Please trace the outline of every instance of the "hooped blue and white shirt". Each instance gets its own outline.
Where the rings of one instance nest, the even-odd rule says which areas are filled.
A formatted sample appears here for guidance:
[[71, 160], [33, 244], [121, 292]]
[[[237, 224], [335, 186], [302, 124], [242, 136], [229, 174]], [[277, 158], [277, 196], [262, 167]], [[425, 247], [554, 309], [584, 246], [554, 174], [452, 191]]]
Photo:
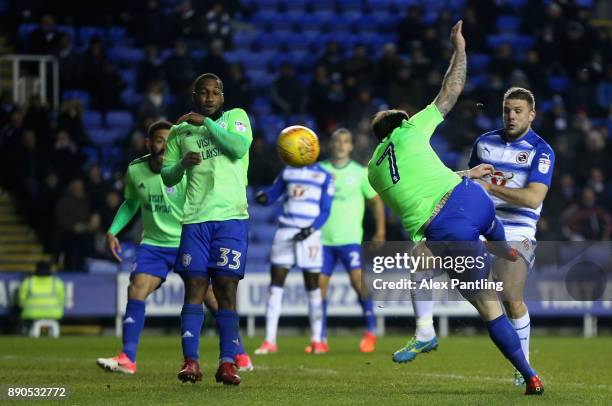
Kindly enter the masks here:
[[[482, 163], [494, 165], [495, 171], [493, 175], [483, 180], [493, 184], [510, 188], [525, 188], [530, 183], [536, 182], [544, 184], [550, 188], [555, 158], [553, 148], [531, 129], [522, 137], [513, 141], [507, 139], [504, 135], [504, 130], [500, 129], [482, 134], [474, 143], [468, 167], [472, 168]], [[542, 203], [538, 208], [534, 209], [512, 204], [495, 196], [490, 196], [496, 206], [496, 215], [503, 222], [509, 241], [512, 236], [523, 236], [535, 241], [536, 226], [542, 207]]]

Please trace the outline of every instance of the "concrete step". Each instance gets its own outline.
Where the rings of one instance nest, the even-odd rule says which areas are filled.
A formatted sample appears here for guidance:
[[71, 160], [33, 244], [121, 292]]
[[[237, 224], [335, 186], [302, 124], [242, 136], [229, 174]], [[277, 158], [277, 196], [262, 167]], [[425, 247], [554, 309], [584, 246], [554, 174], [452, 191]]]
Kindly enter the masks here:
[[36, 254], [43, 253], [43, 248], [40, 244], [34, 243], [4, 243], [0, 245], [0, 254], [7, 254], [11, 253], [24, 254]]
[[12, 233], [14, 234], [0, 235], [0, 244], [13, 243], [33, 243], [37, 242], [35, 235], [32, 233]]
[[51, 261], [51, 255], [42, 253], [0, 253], [0, 263], [35, 263], [39, 261]]
[[34, 272], [36, 267], [36, 263], [0, 263], [0, 272]]

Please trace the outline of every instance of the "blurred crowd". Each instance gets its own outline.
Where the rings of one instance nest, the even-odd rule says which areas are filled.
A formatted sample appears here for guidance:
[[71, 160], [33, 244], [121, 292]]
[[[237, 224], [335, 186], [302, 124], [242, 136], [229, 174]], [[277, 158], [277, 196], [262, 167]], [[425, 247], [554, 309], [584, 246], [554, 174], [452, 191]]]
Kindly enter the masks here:
[[[79, 269], [85, 257], [106, 258], [103, 236], [122, 200], [122, 176], [129, 161], [146, 153], [144, 131], [152, 121], [162, 118], [173, 120], [191, 109], [190, 88], [193, 79], [202, 72], [215, 72], [225, 81], [226, 108], [241, 107], [249, 112], [257, 96], [268, 99], [273, 113], [287, 117], [312, 117], [321, 138], [324, 158], [327, 136], [341, 125], [354, 131], [355, 159], [365, 164], [374, 150], [368, 122], [375, 111], [390, 106], [414, 113], [432, 101], [438, 91], [452, 52], [447, 40], [455, 15], [442, 11], [433, 22], [424, 22], [422, 8], [410, 6], [394, 28], [398, 40], [375, 50], [358, 43], [349, 53], [337, 42], [330, 41], [306, 76], [290, 61], [279, 64], [276, 78], [268, 88], [253, 85], [244, 66], [226, 61], [223, 54], [232, 47], [233, 24], [247, 24], [253, 10], [237, 2], [180, 1], [173, 13], [161, 13], [158, 0], [120, 2], [108, 1], [114, 24], [124, 24], [136, 42], [145, 49], [146, 59], [139, 64], [135, 80], [144, 97], [132, 110], [137, 120], [130, 134], [116, 144], [118, 154], [110, 164], [91, 161], [86, 151], [99, 148], [90, 137], [83, 123], [83, 106], [78, 100], [64, 100], [58, 113], [34, 98], [25, 106], [15, 106], [6, 92], [0, 98], [0, 146], [3, 152], [0, 182], [18, 197], [20, 211], [36, 229], [47, 250], [62, 256], [66, 269]], [[594, 25], [593, 9], [575, 6], [572, 1], [527, 2], [520, 11], [520, 33], [534, 37], [532, 46], [519, 51], [503, 41], [494, 51], [484, 40], [498, 29], [493, 23], [505, 10], [504, 1], [467, 1], [462, 14], [468, 54], [489, 55], [486, 66], [468, 71], [468, 84], [454, 109], [438, 130], [436, 146], [445, 151], [445, 162], [456, 169], [465, 169], [472, 143], [482, 133], [501, 127], [502, 93], [510, 86], [524, 86], [535, 92], [538, 115], [533, 127], [553, 148], [556, 154], [553, 185], [547, 197], [538, 227], [538, 240], [608, 240], [612, 231], [611, 125], [612, 115], [612, 29]], [[4, 29], [14, 36], [20, 21], [40, 17], [40, 27], [29, 35], [28, 52], [56, 54], [61, 64], [61, 89], [87, 89], [97, 111], [127, 109], [119, 96], [126, 83], [106, 54], [106, 44], [94, 35], [85, 50], [77, 50], [70, 36], [55, 29], [56, 17], [33, 10], [47, 10], [42, 2], [28, 1], [10, 11], [16, 19]], [[269, 184], [281, 168], [273, 147], [258, 126], [251, 151], [250, 184]], [[63, 24], [92, 23], [102, 23], [102, 11], [91, 16], [80, 2], [74, 2], [72, 13], [62, 12]], [[397, 219], [389, 215], [389, 239], [403, 238]], [[121, 237], [138, 240], [138, 225]], [[204, 50], [204, 58], [194, 57], [194, 49]], [[162, 58], [162, 49], [173, 49]]]

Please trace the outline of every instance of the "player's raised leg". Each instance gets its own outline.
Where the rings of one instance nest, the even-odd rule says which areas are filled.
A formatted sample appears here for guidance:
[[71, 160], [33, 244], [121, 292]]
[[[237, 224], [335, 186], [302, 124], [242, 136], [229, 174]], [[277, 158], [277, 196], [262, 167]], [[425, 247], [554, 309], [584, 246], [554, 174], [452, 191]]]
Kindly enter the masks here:
[[266, 330], [264, 342], [255, 351], [255, 355], [264, 355], [278, 352], [276, 340], [277, 336], [278, 324], [282, 308], [283, 289], [286, 277], [288, 273], [289, 269], [285, 267], [277, 265], [272, 265], [271, 270], [271, 281], [269, 291], [269, 295], [266, 310]]
[[125, 313], [122, 326], [122, 335], [123, 347], [121, 352], [118, 356], [110, 358], [97, 358], [97, 364], [101, 367], [112, 372], [120, 372], [130, 374], [136, 373], [136, 356], [141, 333], [144, 326], [145, 312], [145, 299], [161, 284], [161, 278], [151, 275], [141, 273], [131, 274], [130, 283], [128, 290], [128, 301], [126, 305]]

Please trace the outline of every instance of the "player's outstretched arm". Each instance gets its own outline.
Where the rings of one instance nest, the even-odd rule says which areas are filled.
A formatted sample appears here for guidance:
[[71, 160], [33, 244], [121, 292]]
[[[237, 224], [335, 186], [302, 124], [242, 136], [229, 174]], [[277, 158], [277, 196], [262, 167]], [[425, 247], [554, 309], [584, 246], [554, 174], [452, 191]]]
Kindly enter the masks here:
[[263, 189], [257, 192], [255, 196], [256, 202], [262, 205], [267, 206], [271, 205], [277, 201], [286, 191], [286, 184], [281, 173], [275, 180], [271, 186]]
[[466, 81], [467, 67], [467, 59], [465, 49], [465, 40], [462, 34], [462, 22], [460, 19], [451, 30], [450, 38], [454, 51], [449, 67], [445, 75], [440, 91], [434, 100], [434, 103], [443, 117], [452, 109], [464, 87]]
[[134, 199], [126, 199], [119, 208], [106, 235], [106, 244], [112, 255], [118, 262], [122, 261], [119, 255], [121, 251], [121, 247], [117, 238], [116, 235], [127, 225], [137, 212], [140, 206], [138, 200]]

